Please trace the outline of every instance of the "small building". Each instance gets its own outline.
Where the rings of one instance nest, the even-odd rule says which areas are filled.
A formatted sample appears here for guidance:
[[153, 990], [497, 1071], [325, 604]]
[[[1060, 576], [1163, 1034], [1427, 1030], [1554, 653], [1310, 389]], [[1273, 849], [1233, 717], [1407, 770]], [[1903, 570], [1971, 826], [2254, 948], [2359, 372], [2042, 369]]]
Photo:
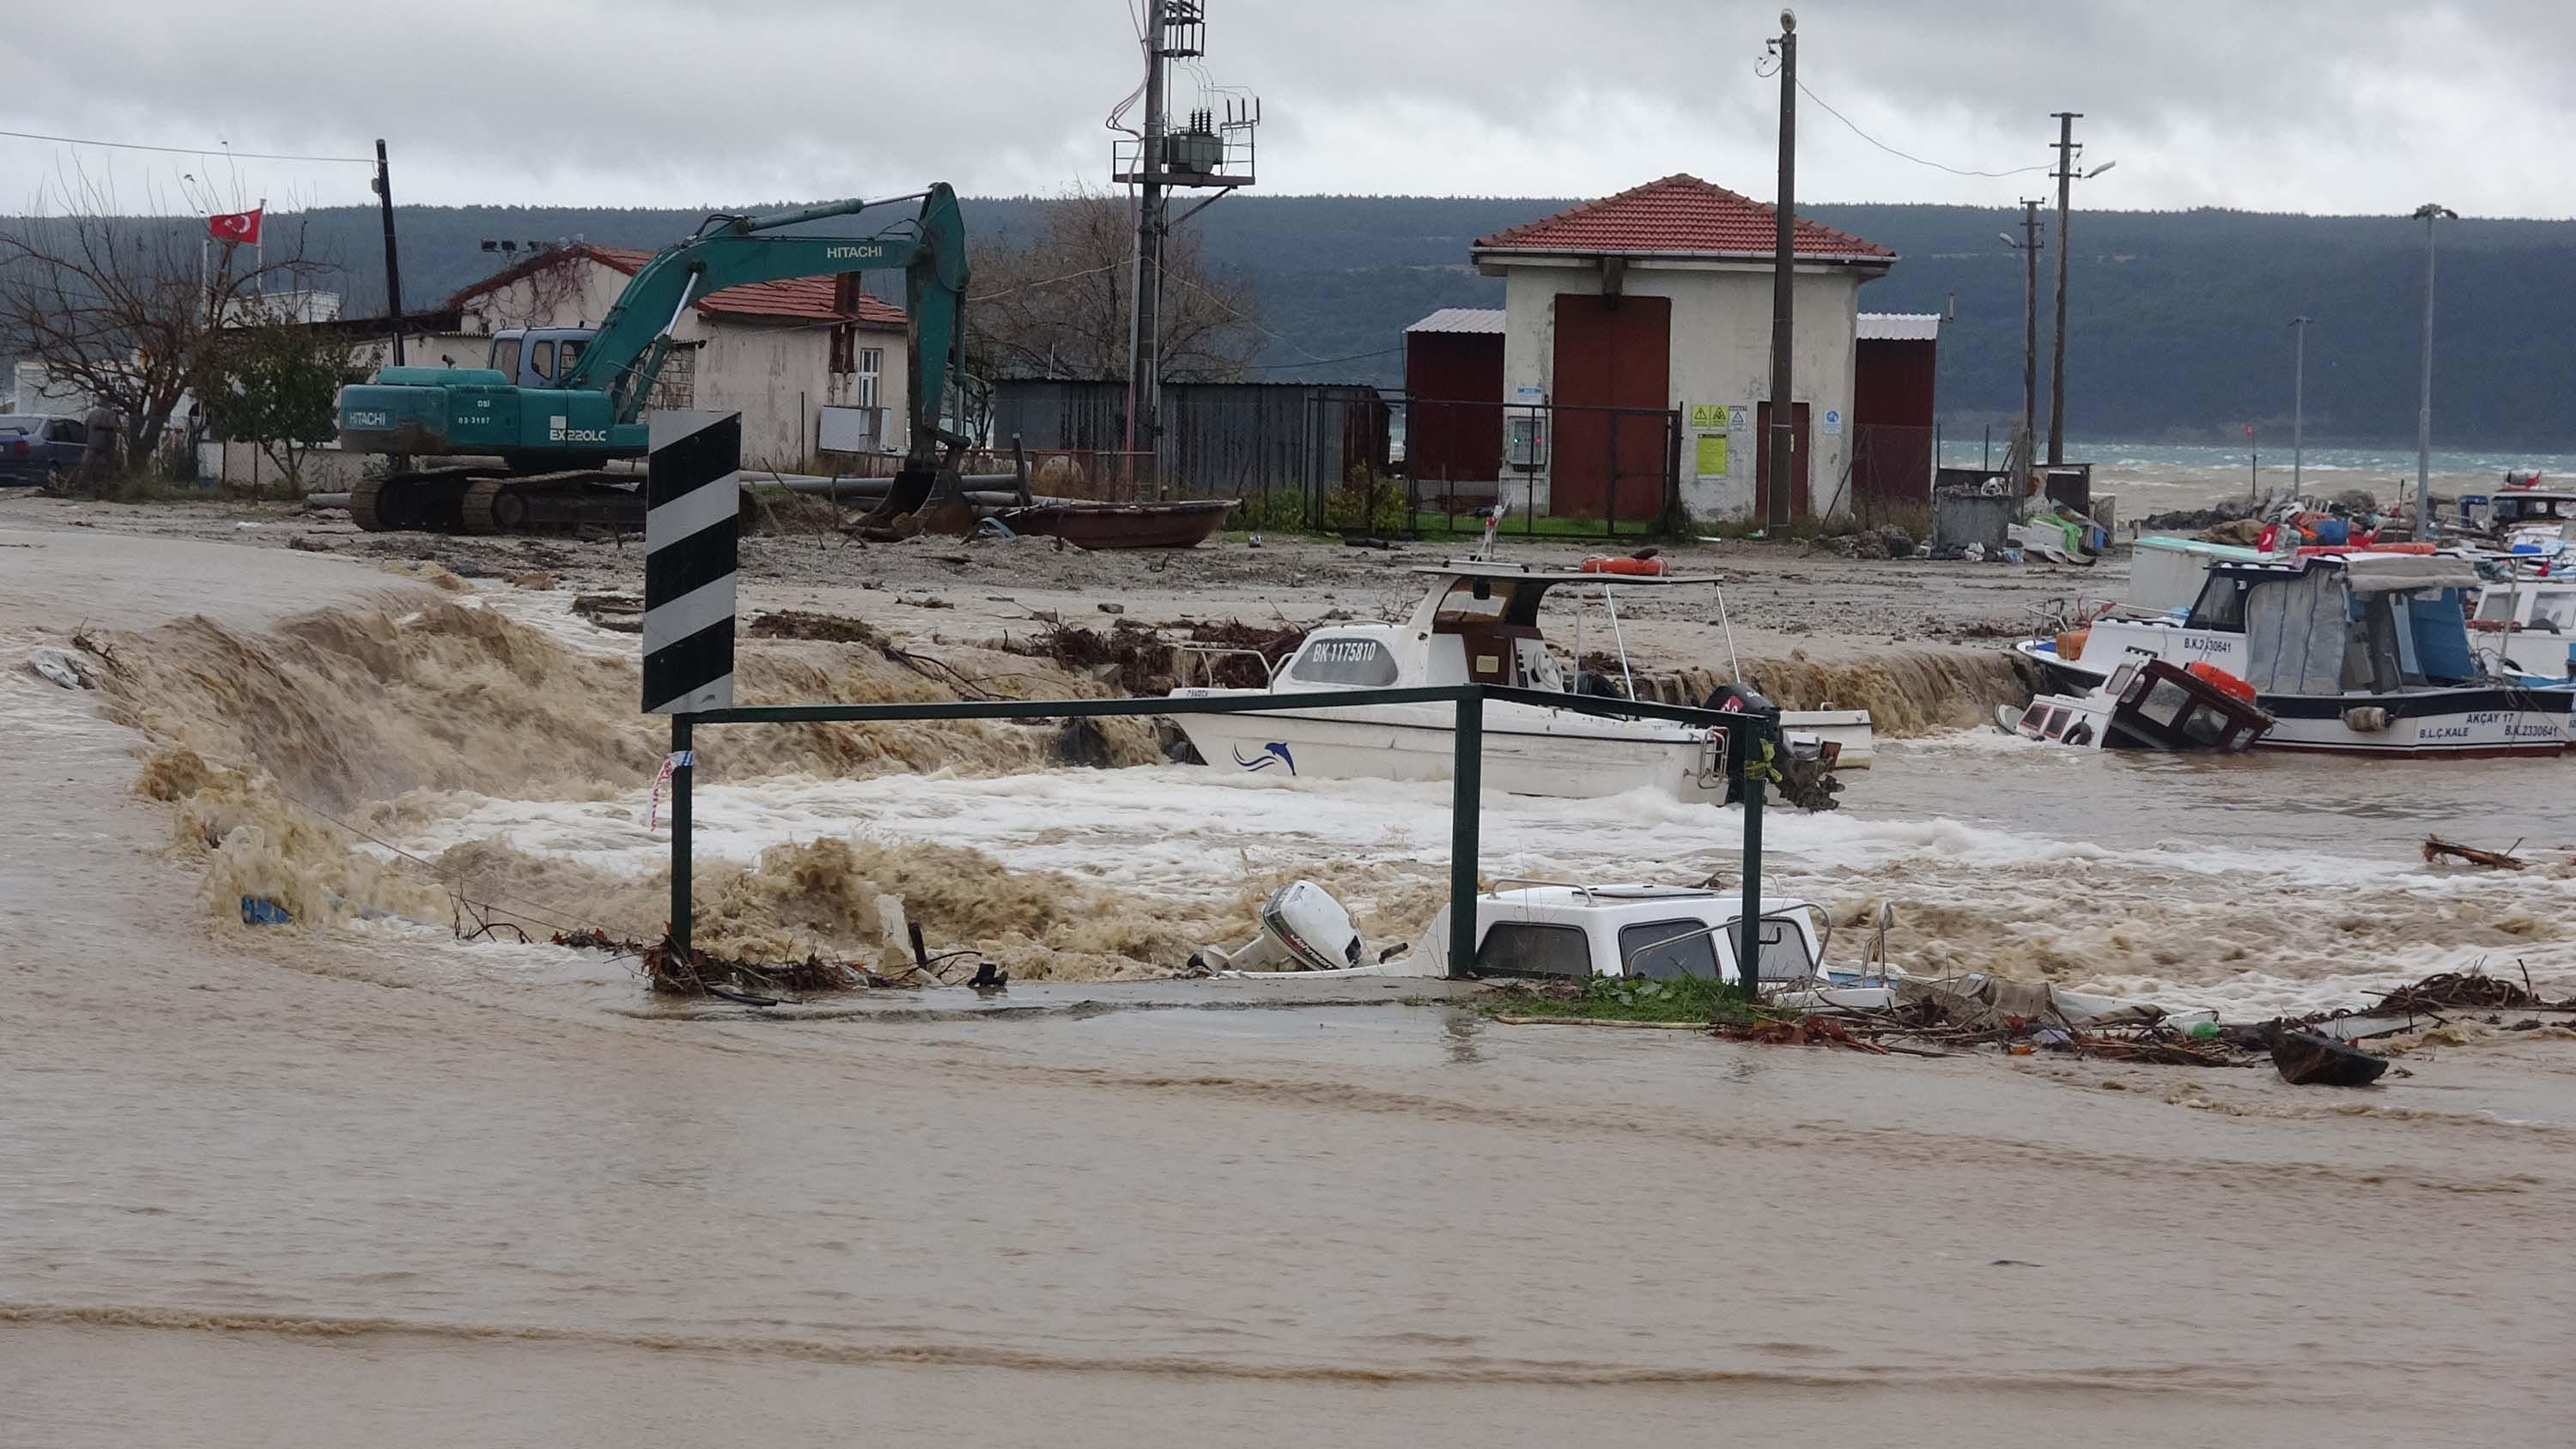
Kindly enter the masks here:
[[1937, 442], [1935, 420], [1938, 339], [1943, 316], [1936, 313], [1864, 313], [1857, 317], [1852, 411], [1851, 488], [1854, 503], [1866, 521], [1885, 517], [1889, 509], [1929, 508]]
[[[1506, 473], [1535, 509], [1568, 516], [1642, 518], [1658, 510], [1664, 480], [1678, 472], [1682, 503], [1702, 517], [1748, 516], [1766, 507], [1775, 209], [1692, 176], [1678, 174], [1480, 239], [1470, 254], [1481, 272], [1506, 280], [1503, 359]], [[1898, 260], [1890, 249], [1800, 217], [1793, 226], [1795, 319], [1791, 517], [1835, 509], [1851, 458], [1859, 288]]]
[[[742, 414], [744, 463], [749, 466], [801, 470], [825, 443], [852, 452], [900, 451], [907, 445], [907, 321], [902, 309], [863, 290], [858, 273], [749, 284], [719, 290], [695, 302], [680, 322], [650, 406], [737, 410]], [[491, 332], [521, 327], [596, 327], [653, 252], [577, 243], [548, 249], [457, 292], [445, 305], [459, 314], [461, 332], [406, 343], [413, 364], [484, 365]]]
[[1504, 396], [1505, 309], [1445, 308], [1414, 323], [1405, 333], [1405, 468], [1424, 500], [1449, 499], [1469, 507], [1491, 503], [1501, 476], [1506, 426], [1501, 402]]

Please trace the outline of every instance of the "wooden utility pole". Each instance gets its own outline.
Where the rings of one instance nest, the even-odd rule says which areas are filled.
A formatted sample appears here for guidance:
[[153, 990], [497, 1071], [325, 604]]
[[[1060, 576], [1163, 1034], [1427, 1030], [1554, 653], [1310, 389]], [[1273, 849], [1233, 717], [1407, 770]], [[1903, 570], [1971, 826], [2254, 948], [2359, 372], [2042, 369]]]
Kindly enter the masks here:
[[2047, 461], [2051, 464], [2063, 463], [2064, 399], [2069, 248], [2068, 239], [2071, 183], [2075, 153], [2081, 149], [2072, 139], [2072, 122], [2083, 113], [2053, 113], [2060, 122], [2060, 137], [2056, 145], [2060, 157], [2055, 175], [2058, 185], [2053, 354], [2051, 382], [2051, 414]]
[[1791, 374], [1793, 330], [1796, 54], [1795, 13], [1784, 9], [1780, 16], [1782, 32], [1776, 43], [1780, 61], [1780, 89], [1769, 445], [1770, 453], [1769, 494], [1765, 516], [1766, 530], [1785, 530], [1791, 520], [1792, 456], [1795, 440]]
[[2024, 398], [2019, 449], [2024, 475], [2016, 482], [2023, 487], [2027, 487], [2027, 467], [2034, 440], [2036, 413], [2036, 318], [2037, 252], [2043, 245], [2039, 238], [2038, 199], [2025, 198], [2022, 203], [2025, 210], [2021, 248], [2025, 256], [2025, 321]]

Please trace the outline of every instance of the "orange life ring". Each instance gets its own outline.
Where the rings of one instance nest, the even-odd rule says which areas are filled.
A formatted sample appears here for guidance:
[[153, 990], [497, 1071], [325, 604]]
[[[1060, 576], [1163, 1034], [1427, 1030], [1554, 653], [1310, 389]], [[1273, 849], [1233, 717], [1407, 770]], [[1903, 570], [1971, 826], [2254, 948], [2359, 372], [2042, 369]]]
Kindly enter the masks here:
[[1579, 570], [1584, 573], [1638, 576], [1664, 576], [1670, 572], [1670, 562], [1662, 557], [1643, 559], [1627, 557], [1591, 556], [1583, 560]]
[[2363, 545], [2359, 544], [2332, 546], [2303, 546], [2296, 551], [2300, 557], [2334, 557], [2362, 553], [2430, 555], [2436, 552], [2438, 545], [2430, 542], [2392, 542]]
[[2186, 673], [2243, 702], [2252, 703], [2256, 697], [2256, 690], [2245, 679], [2223, 668], [2204, 661], [2195, 661], [2186, 666]]

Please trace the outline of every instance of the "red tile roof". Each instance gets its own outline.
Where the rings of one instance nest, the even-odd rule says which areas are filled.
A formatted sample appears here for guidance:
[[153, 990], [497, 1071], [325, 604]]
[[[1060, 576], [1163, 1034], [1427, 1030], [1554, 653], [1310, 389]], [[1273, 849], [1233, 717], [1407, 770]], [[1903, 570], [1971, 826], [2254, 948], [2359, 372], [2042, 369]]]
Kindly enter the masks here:
[[[1589, 254], [1624, 253], [1770, 258], [1776, 254], [1776, 208], [1686, 174], [1676, 174], [1480, 239], [1475, 249]], [[1804, 218], [1794, 220], [1793, 244], [1796, 256], [1838, 260], [1893, 262], [1897, 255], [1889, 249]]]
[[[816, 276], [741, 285], [716, 291], [693, 304], [700, 312], [781, 321], [850, 321], [878, 327], [903, 328], [907, 321], [903, 308], [863, 292], [857, 294], [854, 307], [846, 312], [837, 307], [839, 284], [834, 276]], [[655, 254], [645, 250], [576, 243], [538, 254], [457, 293], [449, 302], [451, 308], [573, 257], [587, 258], [633, 277]]]

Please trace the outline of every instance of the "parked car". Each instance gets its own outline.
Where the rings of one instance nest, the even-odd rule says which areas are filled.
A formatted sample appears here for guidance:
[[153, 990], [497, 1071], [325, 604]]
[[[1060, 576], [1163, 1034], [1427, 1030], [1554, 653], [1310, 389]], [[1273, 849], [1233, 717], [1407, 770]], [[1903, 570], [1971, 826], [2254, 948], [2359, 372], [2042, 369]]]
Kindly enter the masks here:
[[86, 428], [80, 418], [34, 414], [0, 415], [0, 484], [40, 483], [78, 471], [86, 456]]

